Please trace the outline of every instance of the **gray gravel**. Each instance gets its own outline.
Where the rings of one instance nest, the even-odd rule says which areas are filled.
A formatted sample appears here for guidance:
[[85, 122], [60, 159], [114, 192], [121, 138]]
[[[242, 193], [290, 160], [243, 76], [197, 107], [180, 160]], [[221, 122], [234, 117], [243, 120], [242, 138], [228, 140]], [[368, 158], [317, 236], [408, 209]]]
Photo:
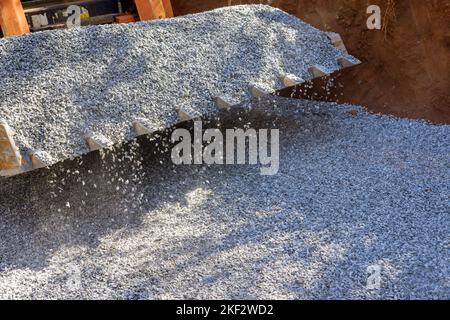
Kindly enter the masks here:
[[36, 33], [19, 37], [0, 39], [0, 118], [4, 118], [17, 133], [16, 139], [23, 152], [31, 149], [47, 152], [51, 163], [87, 152], [83, 136], [91, 131], [103, 134], [116, 143], [132, 138], [132, 121], [137, 118], [148, 118], [155, 128], [169, 127], [176, 122], [176, 108], [182, 108], [193, 115], [205, 114], [215, 111], [213, 97], [222, 96], [233, 103], [249, 100], [248, 86], [253, 83], [268, 89], [282, 87], [279, 77], [286, 72], [308, 79], [307, 68], [313, 65], [323, 66], [329, 72], [339, 69], [336, 58], [345, 54], [332, 46], [326, 34], [280, 10], [265, 5], [246, 5], [222, 8], [214, 11], [165, 20], [128, 24], [95, 26]]
[[[53, 167], [6, 180], [0, 187], [0, 298], [114, 298], [126, 299], [215, 298], [327, 298], [450, 299], [450, 222], [449, 218], [450, 144], [450, 126], [369, 114], [360, 107], [274, 98], [275, 102], [253, 103], [251, 113], [230, 115], [236, 122], [223, 122], [226, 127], [241, 126], [250, 122], [253, 127], [278, 127], [281, 135], [280, 170], [276, 176], [260, 176], [258, 166], [172, 166], [164, 151], [166, 145], [164, 137], [151, 141], [142, 138], [103, 156], [93, 153], [78, 160], [68, 161]], [[367, 268], [376, 265], [381, 269], [381, 289], [366, 288]]]

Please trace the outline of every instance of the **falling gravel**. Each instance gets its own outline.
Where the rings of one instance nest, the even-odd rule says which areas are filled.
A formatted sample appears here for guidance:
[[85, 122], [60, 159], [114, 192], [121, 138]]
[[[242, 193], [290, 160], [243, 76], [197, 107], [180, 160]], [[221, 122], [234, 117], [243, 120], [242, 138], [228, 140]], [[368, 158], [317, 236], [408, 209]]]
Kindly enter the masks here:
[[[101, 298], [112, 299], [223, 298], [242, 299], [261, 298], [314, 299], [325, 298], [450, 299], [450, 231], [449, 208], [450, 126], [370, 114], [361, 107], [275, 98], [247, 105], [221, 117], [222, 127], [280, 128], [280, 170], [275, 176], [262, 176], [257, 165], [173, 166], [169, 156], [168, 133], [162, 133], [157, 139], [141, 138], [104, 155], [95, 153], [45, 169], [5, 180], [0, 186], [0, 298]], [[380, 287], [367, 285], [369, 278], [377, 269], [380, 273]], [[215, 120], [207, 125], [216, 126]]]
[[249, 100], [248, 86], [253, 84], [266, 88], [281, 88], [280, 75], [287, 73], [309, 79], [307, 68], [317, 64], [330, 72], [340, 68], [335, 59], [343, 55], [353, 59], [334, 47], [325, 33], [280, 10], [265, 5], [245, 5], [218, 9], [213, 11], [171, 19], [129, 24], [107, 25], [35, 33], [19, 37], [0, 39], [0, 118], [4, 118], [16, 132], [17, 143], [24, 153], [34, 150], [47, 153], [46, 159], [52, 163], [87, 152], [84, 136], [92, 132], [103, 135], [114, 142], [121, 142], [132, 138], [132, 121], [138, 118], [146, 118], [155, 129], [169, 127], [177, 121], [176, 109], [180, 108], [194, 116], [215, 112], [214, 97], [220, 96], [233, 103]]

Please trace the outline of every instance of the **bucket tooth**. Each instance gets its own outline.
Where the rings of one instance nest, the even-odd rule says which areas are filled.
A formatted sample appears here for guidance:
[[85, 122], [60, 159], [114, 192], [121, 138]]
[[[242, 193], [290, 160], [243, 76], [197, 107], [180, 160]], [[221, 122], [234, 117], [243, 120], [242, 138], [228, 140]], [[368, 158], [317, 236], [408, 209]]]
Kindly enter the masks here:
[[219, 110], [221, 110], [225, 111], [230, 110], [232, 105], [225, 99], [221, 97], [216, 97], [215, 100], [216, 105]]
[[340, 34], [332, 32], [327, 32], [327, 35], [333, 45], [334, 46], [339, 49], [343, 51], [344, 53], [348, 53], [348, 51], [347, 50]]
[[356, 63], [345, 57], [338, 57], [337, 60], [338, 64], [343, 68], [351, 67], [355, 65], [359, 64], [359, 62]]
[[99, 150], [105, 148], [110, 148], [113, 144], [113, 142], [103, 135], [102, 134], [93, 132], [86, 135], [85, 138], [87, 144], [91, 152], [92, 151]]
[[313, 66], [309, 68], [308, 69], [308, 70], [312, 77], [315, 78], [324, 76], [328, 76], [330, 74], [324, 70], [323, 69], [322, 67], [317, 66]]
[[285, 74], [283, 75], [282, 75], [281, 79], [286, 87], [290, 87], [295, 86], [304, 82], [306, 81], [300, 77], [295, 76], [297, 75], [289, 74]]
[[13, 138], [14, 132], [11, 128], [6, 122], [7, 121], [0, 120], [0, 169], [13, 169], [21, 166], [22, 157], [15, 143]]
[[31, 151], [30, 154], [30, 158], [32, 166], [33, 169], [37, 169], [47, 167], [51, 165], [52, 161], [49, 160], [50, 158], [48, 154], [46, 152], [42, 151]]
[[136, 118], [133, 122], [133, 127], [136, 134], [138, 136], [149, 134], [150, 134], [156, 131], [156, 129], [153, 129], [152, 126], [151, 122], [147, 119], [143, 118]]
[[177, 108], [176, 110], [178, 115], [178, 118], [179, 122], [183, 122], [192, 120], [195, 118], [192, 115], [185, 111], [181, 108]]
[[22, 157], [18, 148], [17, 147], [13, 138], [14, 132], [8, 124], [4, 120], [0, 120], [0, 175], [5, 176], [14, 174], [21, 171]]
[[256, 98], [260, 98], [271, 94], [272, 92], [269, 91], [259, 86], [254, 84], [250, 84], [249, 86], [249, 90], [252, 96]]

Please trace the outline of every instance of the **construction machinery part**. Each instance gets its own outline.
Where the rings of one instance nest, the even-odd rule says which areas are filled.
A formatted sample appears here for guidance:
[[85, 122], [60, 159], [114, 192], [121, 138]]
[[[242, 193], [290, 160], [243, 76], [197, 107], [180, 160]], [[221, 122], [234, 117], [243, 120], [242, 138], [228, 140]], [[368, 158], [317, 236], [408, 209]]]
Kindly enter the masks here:
[[341, 57], [337, 59], [338, 64], [343, 68], [346, 68], [351, 67], [355, 65], [360, 64], [358, 63], [360, 62], [356, 63], [345, 57]]
[[341, 50], [345, 53], [348, 54], [348, 52], [344, 43], [339, 33], [329, 32], [327, 34], [332, 44], [337, 48]]
[[14, 141], [13, 137], [14, 133], [7, 123], [0, 119], [0, 172], [4, 175], [12, 174], [16, 172], [21, 172], [20, 168], [22, 164], [22, 158], [20, 153]]
[[[230, 71], [217, 78], [217, 69], [214, 64], [202, 66], [204, 74], [210, 81], [208, 90], [195, 85], [195, 82], [188, 82], [182, 91], [161, 84], [156, 91], [147, 84], [159, 83], [153, 72], [143, 72], [138, 80], [127, 77], [121, 77], [122, 73], [117, 73], [117, 82], [126, 80], [129, 85], [144, 89], [145, 96], [137, 91], [131, 105], [118, 100], [121, 109], [105, 112], [115, 106], [108, 99], [94, 108], [86, 108], [80, 103], [75, 110], [80, 114], [68, 115], [73, 119], [84, 118], [80, 127], [67, 125], [74, 122], [61, 122], [61, 137], [66, 138], [55, 141], [41, 136], [55, 130], [51, 125], [44, 122], [40, 124], [39, 133], [34, 133], [33, 128], [26, 116], [21, 118], [8, 113], [9, 108], [5, 101], [9, 100], [5, 93], [14, 88], [9, 85], [10, 81], [3, 82], [4, 90], [0, 91], [0, 109], [13, 129], [16, 125], [18, 133], [15, 146], [10, 128], [5, 135], [7, 143], [0, 144], [0, 168], [11, 169], [16, 171], [1, 171], [3, 175], [13, 175], [36, 168], [51, 165], [62, 160], [87, 153], [86, 143], [90, 151], [111, 147], [115, 143], [122, 142], [132, 126], [137, 136], [151, 133], [194, 118], [221, 110], [228, 110], [233, 105], [246, 102], [252, 97], [261, 97], [280, 92], [272, 89], [279, 83], [281, 92], [286, 87], [301, 88], [306, 93], [301, 97], [314, 99], [321, 94], [322, 87], [330, 83], [316, 85], [324, 78], [328, 79], [328, 72], [356, 63], [351, 56], [338, 52], [326, 44], [318, 54], [323, 55], [330, 61], [326, 69], [314, 64], [309, 69], [313, 80], [304, 82], [300, 75], [304, 75], [306, 71], [301, 63], [301, 55], [289, 55], [284, 57], [285, 74], [280, 78], [280, 69], [270, 67], [264, 74], [258, 75], [261, 70], [255, 70], [253, 66], [262, 62], [254, 60], [252, 55], [239, 56], [239, 60], [248, 60], [238, 68], [248, 68], [243, 70], [229, 66]], [[182, 25], [193, 23], [200, 29], [199, 23], [208, 28], [212, 25], [208, 18], [190, 16], [177, 20], [169, 24], [181, 33], [190, 31]], [[139, 47], [143, 60], [160, 68], [167, 62], [149, 55], [153, 50], [145, 49], [158, 47], [158, 42], [147, 41], [149, 45]], [[251, 9], [273, 15], [274, 19], [295, 19], [270, 7], [256, 6]], [[164, 48], [178, 47], [179, 55], [192, 64], [194, 56], [185, 55], [183, 48], [179, 46], [179, 37], [170, 44], [172, 37], [167, 37], [169, 43], [164, 43]], [[295, 51], [300, 44], [295, 42], [290, 42], [271, 48], [282, 57], [285, 51]], [[234, 39], [233, 46], [246, 45], [240, 37], [231, 37], [234, 29], [222, 31], [215, 29], [220, 37]], [[304, 24], [293, 21], [291, 28], [296, 31], [316, 34], [320, 32], [316, 29], [308, 29]], [[64, 48], [64, 38], [49, 32], [48, 43], [62, 43], [58, 48]], [[84, 101], [95, 101], [98, 90], [82, 91]], [[123, 37], [136, 36], [131, 26], [122, 26], [121, 31]], [[248, 8], [238, 6], [227, 13], [230, 19], [238, 13], [247, 12]], [[149, 35], [148, 39], [153, 39], [152, 23], [147, 23], [140, 26]], [[52, 94], [54, 88], [35, 86], [44, 94]], [[95, 128], [100, 131], [85, 136], [85, 143], [82, 138], [86, 129]], [[168, 76], [175, 78], [180, 77], [180, 72], [175, 68], [170, 70]], [[9, 74], [7, 69], [0, 69], [3, 73], [3, 77], [14, 79], [14, 70]], [[250, 22], [254, 22], [254, 15], [241, 14], [238, 21], [248, 18]], [[110, 45], [122, 46], [121, 38], [113, 38]], [[73, 67], [73, 60], [59, 62], [67, 68]], [[59, 105], [54, 105], [51, 116], [57, 117]], [[20, 53], [12, 52], [9, 59], [20, 59]], [[41, 152], [29, 152], [29, 147], [48, 152], [48, 156]], [[211, 15], [217, 19], [224, 9], [220, 9]], [[90, 113], [98, 108], [103, 112], [95, 112], [95, 117], [89, 119]], [[147, 103], [151, 97], [148, 92], [154, 95], [156, 103]], [[105, 83], [94, 83], [93, 88], [103, 87]], [[213, 36], [209, 45], [218, 47]], [[225, 65], [229, 60], [225, 55], [221, 61]], [[143, 118], [129, 118], [133, 114], [139, 114]], [[221, 93], [212, 100], [210, 93]], [[38, 100], [39, 105], [33, 106], [33, 110], [43, 107]], [[81, 84], [84, 79], [74, 72]], [[67, 140], [74, 136], [81, 137], [72, 141]], [[21, 103], [20, 94], [14, 103]], [[106, 32], [111, 26], [99, 28]], [[20, 60], [16, 68], [23, 68]], [[16, 154], [12, 159], [4, 155]], [[121, 66], [122, 62], [118, 60], [116, 68]], [[133, 43], [129, 43], [127, 50], [133, 47]], [[309, 86], [314, 86], [314, 90], [308, 91]], [[19, 39], [7, 39], [12, 42]], [[257, 43], [263, 47], [266, 43]], [[103, 56], [99, 49], [99, 58]], [[316, 64], [324, 57], [319, 57]], [[173, 117], [175, 109], [177, 118]], [[110, 92], [115, 93], [113, 86]], [[321, 93], [314, 95], [315, 90]], [[17, 146], [22, 154], [21, 159]], [[121, 96], [117, 94], [110, 97]]]
[[138, 136], [139, 136], [153, 133], [158, 130], [152, 128], [152, 124], [151, 123], [148, 119], [142, 118], [138, 118], [133, 121], [133, 127], [137, 137]]
[[0, 0], [0, 25], [5, 36], [20, 35], [30, 32], [67, 28], [68, 17], [74, 15], [68, 11], [70, 7], [75, 6], [80, 8], [80, 26], [91, 25], [135, 22], [135, 10], [139, 9], [137, 13], [144, 20], [173, 17], [173, 10], [170, 0], [137, 0], [135, 5], [133, 1], [123, 0], [34, 0], [30, 1], [10, 0]]
[[29, 154], [32, 166], [33, 169], [37, 169], [47, 167], [51, 165], [52, 164], [51, 161], [46, 160], [49, 158], [49, 157], [47, 153], [43, 151], [30, 151], [30, 154]]
[[352, 86], [348, 86], [347, 84], [353, 83], [358, 74], [359, 68], [358, 66], [352, 66], [332, 73], [326, 76], [314, 78], [304, 82], [294, 87], [281, 89], [277, 92], [280, 96], [319, 101], [336, 102], [342, 104], [346, 103], [357, 104], [357, 97], [355, 100], [354, 90], [346, 88], [352, 88]]
[[313, 78], [321, 77], [329, 75], [329, 73], [325, 71], [322, 67], [318, 66], [313, 66], [309, 68], [308, 69], [308, 70], [312, 77]]
[[91, 152], [92, 151], [93, 151], [105, 148], [110, 148], [113, 144], [113, 142], [106, 137], [99, 133], [93, 132], [89, 133], [85, 136], [85, 138], [86, 142]]
[[260, 98], [271, 94], [273, 93], [273, 91], [269, 91], [255, 84], [250, 84], [249, 86], [249, 90], [252, 96], [256, 98]]
[[289, 87], [297, 85], [304, 82], [305, 80], [302, 78], [292, 74], [286, 74], [282, 75], [281, 79], [286, 87]]
[[216, 97], [215, 100], [216, 105], [219, 110], [221, 110], [226, 111], [230, 109], [232, 105], [225, 99], [221, 97]]
[[177, 108], [177, 113], [179, 122], [191, 121], [195, 118], [190, 114], [181, 108]]

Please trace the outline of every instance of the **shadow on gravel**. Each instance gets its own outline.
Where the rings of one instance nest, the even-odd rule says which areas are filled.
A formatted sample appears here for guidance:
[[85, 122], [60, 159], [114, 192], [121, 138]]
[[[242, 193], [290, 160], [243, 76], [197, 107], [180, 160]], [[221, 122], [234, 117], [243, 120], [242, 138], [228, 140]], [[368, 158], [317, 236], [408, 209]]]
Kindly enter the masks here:
[[[174, 166], [170, 158], [170, 138], [173, 128], [164, 132], [159, 132], [153, 137], [141, 137], [136, 140], [103, 153], [96, 152], [57, 164], [49, 169], [43, 169], [2, 180], [0, 186], [0, 270], [15, 268], [25, 268], [38, 269], [46, 267], [53, 253], [63, 246], [84, 246], [95, 248], [99, 243], [99, 238], [120, 229], [140, 228], [142, 215], [152, 211], [168, 203], [186, 204], [186, 194], [204, 185], [205, 172], [215, 167], [199, 166]], [[249, 113], [245, 111], [222, 114], [217, 118], [204, 122], [204, 128], [221, 125], [225, 128], [242, 127], [250, 122], [256, 128], [270, 125], [297, 126], [296, 121], [274, 115], [267, 115], [255, 110]], [[192, 179], [191, 173], [200, 172], [199, 179]], [[192, 131], [192, 125], [188, 123], [181, 126]], [[317, 121], [323, 120], [319, 116]]]
[[[87, 261], [101, 271], [95, 276], [108, 278], [110, 263], [103, 254], [112, 259], [129, 258], [123, 281], [113, 293], [119, 298], [136, 299], [159, 298], [292, 298], [369, 297], [414, 298], [414, 294], [442, 297], [441, 272], [446, 260], [441, 241], [447, 237], [448, 226], [442, 218], [446, 217], [440, 190], [428, 192], [422, 182], [440, 186], [429, 174], [438, 168], [439, 154], [434, 155], [437, 162], [424, 165], [412, 154], [404, 155], [380, 135], [378, 140], [371, 141], [371, 148], [360, 150], [367, 138], [364, 125], [352, 127], [351, 122], [340, 122], [338, 112], [334, 115], [314, 108], [278, 107], [263, 110], [256, 104], [251, 112], [222, 114], [208, 125], [213, 127], [218, 122], [229, 128], [250, 123], [253, 128], [281, 128], [280, 173], [274, 176], [260, 176], [258, 166], [173, 166], [170, 160], [170, 131], [153, 140], [143, 138], [109, 152], [102, 158], [98, 152], [45, 170], [7, 180], [0, 185], [0, 270], [28, 269], [41, 270], [49, 266], [54, 255], [65, 248], [82, 247], [89, 251], [85, 256], [71, 258]], [[366, 291], [368, 265], [381, 265], [384, 291]], [[106, 243], [118, 251], [117, 256], [101, 247]], [[130, 239], [131, 245], [114, 244]], [[85, 270], [87, 277], [95, 271]]]

